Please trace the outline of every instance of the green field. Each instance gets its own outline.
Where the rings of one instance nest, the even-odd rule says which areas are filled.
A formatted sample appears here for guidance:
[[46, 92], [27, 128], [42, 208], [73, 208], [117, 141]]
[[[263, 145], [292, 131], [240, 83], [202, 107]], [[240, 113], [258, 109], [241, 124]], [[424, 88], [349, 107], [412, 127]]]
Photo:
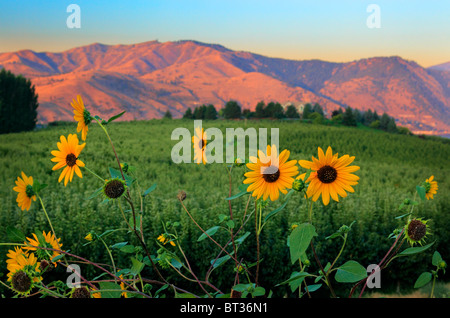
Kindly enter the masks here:
[[[329, 146], [340, 155], [348, 154], [356, 157], [354, 164], [362, 168], [356, 172], [360, 179], [355, 192], [339, 202], [331, 202], [327, 207], [317, 200], [314, 209], [314, 224], [318, 233], [316, 250], [320, 260], [332, 260], [340, 250], [340, 243], [336, 240], [324, 240], [341, 226], [355, 221], [340, 260], [356, 260], [365, 266], [379, 262], [394, 241], [387, 236], [404, 221], [394, 218], [403, 213], [397, 209], [405, 198], [413, 198], [416, 186], [433, 174], [440, 187], [435, 198], [417, 206], [416, 214], [428, 220], [432, 233], [427, 239], [427, 243], [435, 242], [432, 248], [423, 253], [394, 261], [382, 274], [382, 292], [401, 286], [404, 290], [412, 288], [418, 275], [429, 268], [431, 256], [436, 249], [448, 262], [450, 230], [450, 143], [443, 139], [391, 134], [375, 130], [307, 124], [296, 121], [215, 121], [203, 122], [203, 128], [218, 127], [225, 133], [227, 127], [279, 128], [280, 148], [291, 150], [290, 159], [311, 160], [312, 155], [317, 156], [317, 146], [325, 149]], [[178, 127], [185, 127], [194, 132], [193, 120], [152, 120], [148, 121], [113, 123], [107, 126], [121, 161], [134, 166], [139, 180], [131, 188], [135, 201], [139, 202], [139, 193], [156, 183], [158, 187], [144, 199], [143, 218], [144, 235], [151, 253], [156, 253], [156, 239], [163, 231], [163, 224], [168, 221], [178, 221], [181, 225], [178, 230], [180, 241], [196, 273], [201, 278], [220, 248], [206, 240], [196, 242], [202, 233], [191, 221], [177, 199], [178, 190], [183, 190], [188, 194], [184, 203], [199, 224], [206, 230], [217, 223], [219, 214], [228, 214], [229, 178], [225, 164], [198, 165], [194, 164], [174, 164], [171, 159], [171, 149], [178, 141], [171, 141], [171, 132]], [[100, 196], [88, 200], [91, 194], [102, 185], [97, 178], [85, 171], [82, 179], [76, 177], [66, 187], [57, 181], [60, 171], [53, 172], [50, 152], [55, 149], [60, 136], [76, 132], [76, 123], [51, 127], [32, 132], [0, 135], [0, 242], [8, 242], [6, 228], [13, 225], [28, 236], [37, 231], [50, 230], [40, 205], [35, 201], [29, 211], [21, 211], [16, 204], [16, 193], [12, 189], [21, 171], [48, 185], [41, 194], [57, 234], [62, 239], [63, 247], [72, 253], [103, 264], [111, 264], [102, 244], [85, 245], [84, 238], [89, 231], [101, 232], [126, 225], [115, 202], [104, 202]], [[288, 279], [293, 270], [298, 270], [298, 264], [291, 265], [286, 241], [292, 224], [306, 222], [308, 217], [305, 201], [298, 197], [291, 197], [288, 205], [267, 224], [261, 234], [261, 255], [260, 284], [278, 296], [291, 296], [288, 286], [274, 286]], [[88, 133], [87, 144], [80, 157], [89, 168], [104, 178], [109, 178], [109, 167], [118, 167], [104, 132], [93, 122]], [[211, 282], [228, 293], [234, 282], [233, 262], [229, 261], [211, 274]], [[239, 250], [239, 257], [250, 263], [256, 262], [254, 223], [249, 222], [244, 229], [251, 233]], [[190, 290], [198, 291], [197, 283], [188, 283], [172, 271], [161, 269], [163, 274], [176, 284]], [[238, 186], [243, 183], [245, 167], [234, 167], [232, 171], [232, 194], [239, 193]], [[122, 231], [106, 237], [109, 245], [125, 241], [138, 244], [132, 234]], [[244, 196], [231, 201], [236, 220], [243, 216], [248, 196]], [[119, 268], [130, 267], [129, 255], [115, 250], [113, 255]], [[6, 282], [6, 246], [0, 246], [0, 279]], [[86, 277], [92, 278], [101, 273], [90, 265], [82, 268]], [[335, 283], [337, 292], [347, 293], [351, 285]], [[157, 279], [151, 267], [146, 266], [141, 275]], [[225, 244], [227, 237], [225, 232], [214, 235], [216, 240]], [[58, 267], [52, 275], [64, 277], [64, 268]], [[269, 211], [281, 205], [280, 200], [270, 203]], [[446, 281], [446, 275], [438, 278]], [[1, 285], [0, 291], [6, 292]]]

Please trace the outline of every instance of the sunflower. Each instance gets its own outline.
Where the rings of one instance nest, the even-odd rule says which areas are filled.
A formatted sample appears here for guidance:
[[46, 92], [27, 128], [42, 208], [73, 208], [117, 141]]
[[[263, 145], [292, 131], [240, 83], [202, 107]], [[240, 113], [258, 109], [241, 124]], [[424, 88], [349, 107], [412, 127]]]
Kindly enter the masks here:
[[173, 240], [168, 237], [168, 235], [164, 234], [162, 234], [158, 236], [157, 240], [165, 245], [165, 244], [169, 243], [173, 246], [177, 246], [176, 245]]
[[87, 140], [86, 139], [87, 134], [88, 130], [88, 126], [90, 123], [92, 119], [90, 113], [85, 108], [84, 104], [80, 95], [77, 95], [77, 99], [74, 99], [71, 104], [71, 105], [74, 109], [74, 120], [78, 121], [77, 132], [81, 132], [81, 136], [83, 141]]
[[126, 289], [125, 284], [123, 280], [124, 279], [123, 275], [120, 275], [119, 277], [122, 281], [120, 283], [120, 287], [123, 292], [121, 294], [122, 297], [127, 298], [128, 298], [128, 293], [126, 292], [127, 288]]
[[10, 265], [11, 264], [16, 264], [17, 266], [18, 262], [17, 259], [19, 255], [23, 255], [26, 257], [28, 257], [28, 252], [24, 251], [21, 247], [16, 247], [18, 246], [14, 247], [14, 250], [8, 250], [6, 263], [7, 263], [7, 268], [9, 271]]
[[[322, 149], [318, 146], [318, 160], [313, 156], [311, 161], [299, 160], [299, 165], [307, 169], [311, 169], [310, 177], [305, 182], [309, 184], [306, 193], [308, 197], [312, 197], [313, 202], [317, 200], [321, 194], [322, 196], [323, 205], [328, 205], [330, 201], [330, 197], [337, 202], [339, 201], [339, 196], [346, 197], [348, 192], [354, 192], [353, 186], [358, 183], [359, 177], [351, 173], [359, 170], [359, 166], [349, 166], [353, 161], [355, 157], [350, 157], [349, 155], [345, 155], [339, 158], [337, 153], [333, 155], [331, 147], [328, 148], [325, 154]], [[299, 178], [304, 178], [306, 173], [299, 176]]]
[[198, 164], [202, 163], [202, 161], [205, 165], [207, 161], [206, 159], [206, 155], [205, 151], [207, 142], [207, 138], [206, 131], [205, 133], [202, 127], [201, 130], [198, 126], [195, 130], [195, 134], [192, 138], [194, 153], [194, 161]]
[[246, 165], [251, 171], [244, 174], [246, 178], [243, 182], [245, 184], [250, 184], [247, 189], [248, 192], [252, 192], [252, 196], [255, 196], [258, 200], [261, 196], [265, 201], [268, 197], [272, 201], [279, 199], [279, 192], [286, 194], [288, 189], [292, 188], [294, 177], [298, 172], [298, 168], [296, 165], [296, 160], [287, 161], [291, 151], [283, 150], [279, 155], [275, 145], [269, 146], [268, 144], [266, 153], [264, 153], [260, 150], [258, 150], [258, 158], [252, 156], [249, 158], [251, 162]]
[[11, 282], [11, 285], [14, 291], [21, 295], [27, 295], [31, 290], [34, 286], [34, 283], [38, 283], [41, 279], [40, 274], [40, 265], [37, 259], [33, 253], [29, 254], [16, 254], [16, 263], [10, 263], [8, 266], [9, 273], [7, 275], [7, 281]]
[[32, 201], [36, 201], [36, 196], [33, 190], [33, 176], [27, 177], [24, 172], [21, 172], [22, 179], [19, 176], [15, 182], [16, 186], [12, 189], [18, 193], [16, 201], [18, 205], [22, 210], [26, 209], [28, 211], [30, 208]]
[[428, 200], [433, 199], [433, 195], [434, 195], [437, 193], [438, 187], [437, 181], [434, 180], [434, 176], [432, 175], [428, 180], [427, 178], [423, 185], [426, 190], [426, 194], [425, 195]]
[[78, 157], [81, 152], [86, 144], [84, 143], [80, 145], [78, 144], [79, 142], [78, 138], [76, 134], [69, 134], [67, 140], [65, 136], [60, 137], [61, 142], [56, 143], [59, 150], [52, 151], [51, 154], [55, 157], [50, 160], [58, 163], [51, 170], [57, 170], [65, 167], [59, 177], [58, 182], [61, 182], [64, 177], [64, 185], [66, 186], [69, 180], [72, 181], [74, 172], [82, 179], [82, 174], [80, 168], [86, 166]]
[[[57, 239], [50, 231], [46, 234], [44, 230], [42, 233], [43, 234], [40, 238], [34, 233], [32, 233], [33, 238], [26, 238], [29, 242], [25, 241], [26, 246], [24, 248], [25, 250], [32, 251], [36, 251], [37, 254], [40, 260], [48, 260], [50, 261], [61, 254], [59, 252], [40, 248], [50, 248], [56, 250], [61, 250], [62, 245], [60, 242], [61, 238]], [[52, 262], [56, 266], [56, 262]]]
[[405, 236], [411, 246], [418, 244], [422, 245], [426, 237], [426, 235], [430, 234], [429, 230], [429, 226], [427, 224], [428, 221], [425, 221], [420, 218], [415, 218], [410, 220], [409, 220], [407, 224], [405, 226]]

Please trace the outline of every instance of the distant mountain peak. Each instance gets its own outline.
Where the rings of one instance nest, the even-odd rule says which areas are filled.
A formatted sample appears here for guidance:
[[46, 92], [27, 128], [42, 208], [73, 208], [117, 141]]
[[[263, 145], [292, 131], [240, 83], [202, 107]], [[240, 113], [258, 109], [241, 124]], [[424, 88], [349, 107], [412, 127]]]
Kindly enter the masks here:
[[0, 67], [31, 79], [39, 95], [39, 120], [43, 122], [58, 120], [69, 120], [73, 117], [69, 102], [79, 93], [96, 114], [107, 116], [123, 109], [127, 111], [124, 120], [159, 118], [169, 109], [174, 117], [181, 117], [188, 107], [193, 108], [204, 103], [211, 103], [220, 109], [228, 100], [235, 99], [245, 108], [253, 109], [259, 101], [301, 104], [319, 102], [329, 114], [335, 109], [348, 106], [359, 109], [373, 109], [380, 113], [386, 112], [414, 131], [424, 133], [450, 133], [450, 73], [445, 71], [450, 67], [450, 63], [445, 63], [426, 69], [416, 63], [398, 56], [379, 56], [341, 63], [318, 60], [292, 60], [268, 57], [250, 52], [231, 50], [220, 44], [206, 43], [194, 40], [185, 40], [162, 42], [153, 40], [134, 44], [104, 44], [98, 42], [57, 53], [25, 50], [0, 54]]

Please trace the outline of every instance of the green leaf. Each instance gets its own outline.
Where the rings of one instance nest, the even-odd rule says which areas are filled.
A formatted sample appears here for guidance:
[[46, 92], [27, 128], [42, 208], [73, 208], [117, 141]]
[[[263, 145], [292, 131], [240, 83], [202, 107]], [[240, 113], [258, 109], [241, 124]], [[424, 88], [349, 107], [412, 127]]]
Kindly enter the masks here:
[[[247, 232], [245, 233], [240, 237], [237, 239], [235, 239], [235, 243], [240, 245], [250, 234], [250, 232]], [[229, 243], [232, 244], [232, 242]]]
[[427, 190], [423, 187], [418, 185], [416, 187], [417, 194], [418, 193], [420, 198], [424, 201], [426, 200], [426, 195], [425, 197], [426, 191]]
[[56, 262], [60, 259], [64, 257], [65, 254], [61, 254], [57, 256], [53, 258], [52, 258], [51, 262]]
[[120, 298], [121, 296], [122, 291], [119, 285], [113, 282], [99, 282], [101, 297], [102, 298]]
[[103, 237], [115, 231], [116, 230], [111, 229], [110, 230], [106, 230], [106, 231], [99, 235], [99, 237]]
[[408, 212], [408, 213], [395, 217], [395, 219], [400, 219], [411, 214], [411, 212]]
[[111, 249], [120, 249], [128, 244], [128, 242], [119, 242], [121, 243], [117, 243], [111, 246]]
[[25, 235], [19, 230], [18, 229], [11, 226], [8, 226], [6, 229], [6, 233], [9, 241], [10, 241], [13, 243], [23, 243], [26, 239]]
[[101, 187], [99, 188], [92, 193], [88, 198], [85, 199], [88, 200], [92, 199], [102, 193], [103, 187]]
[[131, 274], [133, 274], [135, 276], [139, 274], [142, 270], [144, 268], [145, 264], [137, 260], [136, 258], [132, 257], [131, 256], [132, 266], [130, 270], [131, 270]]
[[238, 292], [243, 292], [248, 290], [250, 284], [238, 284], [234, 286], [233, 285], [232, 289]]
[[[109, 170], [110, 174], [113, 179], [116, 178], [122, 180], [123, 180], [122, 174], [119, 170], [110, 167]], [[134, 179], [130, 176], [124, 173], [125, 181], [127, 185], [127, 186], [131, 186], [132, 182], [133, 184]]]
[[232, 220], [228, 220], [226, 223], [227, 226], [231, 229], [233, 229], [235, 225], [235, 222]]
[[302, 254], [304, 254], [310, 243], [313, 237], [317, 235], [315, 228], [312, 224], [308, 223], [303, 223], [295, 228], [292, 232], [289, 237], [289, 243], [290, 249], [291, 263], [293, 264], [300, 258]]
[[424, 251], [431, 247], [435, 242], [433, 242], [429, 244], [424, 246], [418, 247], [413, 247], [405, 249], [405, 250], [398, 254], [400, 256], [407, 256], [423, 252]]
[[169, 287], [169, 284], [166, 284], [164, 285], [156, 291], [154, 296], [157, 298], [159, 298], [155, 296], [157, 296], [160, 294], [158, 293], [160, 293]]
[[281, 206], [276, 209], [272, 211], [265, 217], [264, 222], [265, 222], [278, 213], [282, 210], [283, 210], [286, 205], [287, 205], [288, 201], [287, 199]]
[[[247, 192], [247, 188], [246, 188], [242, 190], [238, 193], [232, 196], [225, 199], [226, 200], [232, 200], [240, 197], [249, 193], [251, 192]], [[245, 186], [247, 186], [246, 184]]]
[[213, 268], [216, 268], [224, 263], [231, 258], [229, 255], [224, 255], [226, 256], [221, 257], [216, 260], [214, 259], [209, 262], [213, 265]]
[[35, 193], [39, 193], [40, 191], [48, 186], [47, 184], [40, 184], [40, 182], [36, 180], [35, 179], [33, 186], [32, 185], [33, 190]]
[[414, 285], [414, 288], [419, 288], [424, 286], [430, 282], [432, 278], [432, 274], [428, 272], [424, 272], [419, 276]]
[[438, 266], [439, 263], [443, 260], [439, 252], [437, 251], [435, 251], [432, 257], [432, 265], [437, 266]]
[[322, 285], [323, 284], [312, 284], [314, 285], [309, 285], [308, 287], [308, 291], [311, 292], [313, 292], [319, 289]]
[[124, 111], [116, 115], [111, 117], [107, 122], [107, 124], [108, 124], [113, 121], [121, 117], [126, 111]]
[[135, 247], [132, 245], [126, 245], [120, 248], [121, 253], [122, 252], [127, 253], [134, 253], [135, 251]]
[[171, 262], [171, 263], [175, 268], [180, 269], [183, 265], [180, 261], [174, 258], [172, 258], [170, 262]]
[[157, 184], [156, 183], [154, 184], [149, 188], [142, 194], [143, 197], [147, 196], [149, 193], [156, 189]]
[[367, 277], [367, 273], [366, 269], [362, 265], [355, 261], [351, 260], [349, 261], [348, 261], [337, 269], [335, 276], [336, 281], [342, 283], [353, 283], [361, 280]]
[[[206, 232], [209, 236], [213, 236], [218, 230], [221, 227], [219, 226], [216, 226], [212, 227], [210, 229], [206, 230]], [[197, 242], [201, 241], [207, 238], [208, 237], [205, 233], [201, 233], [203, 234], [198, 238]]]
[[257, 296], [261, 296], [265, 295], [265, 289], [263, 287], [259, 286], [255, 288], [252, 293], [252, 296], [256, 297]]
[[279, 286], [287, 284], [291, 284], [291, 289], [295, 284], [292, 283], [297, 282], [299, 281], [298, 285], [300, 285], [304, 278], [312, 275], [307, 272], [296, 272], [296, 271], [292, 273], [289, 279], [283, 282], [276, 285], [275, 285], [276, 287]]

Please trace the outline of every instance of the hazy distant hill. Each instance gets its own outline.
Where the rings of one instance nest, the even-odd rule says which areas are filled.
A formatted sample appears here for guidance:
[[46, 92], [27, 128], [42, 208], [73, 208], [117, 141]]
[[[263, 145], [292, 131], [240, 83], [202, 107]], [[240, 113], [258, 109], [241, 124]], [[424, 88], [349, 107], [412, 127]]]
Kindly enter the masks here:
[[230, 99], [238, 100], [244, 108], [253, 109], [259, 101], [287, 103], [320, 103], [329, 113], [339, 107], [349, 106], [360, 109], [375, 109], [380, 115], [385, 111], [416, 132], [440, 134], [450, 133], [450, 62], [426, 69], [414, 62], [397, 57], [377, 57], [345, 63], [334, 63], [317, 60], [298, 61], [267, 57], [249, 52], [233, 51], [219, 45], [188, 41], [166, 42], [151, 41], [132, 45], [111, 45], [95, 44], [71, 49], [60, 53], [38, 52], [27, 50], [0, 54], [0, 67], [30, 78], [36, 86], [40, 101], [39, 118], [42, 122], [72, 119], [72, 111], [69, 102], [80, 93], [93, 113], [106, 117], [126, 109], [125, 120], [159, 118], [169, 109], [175, 117], [180, 117], [187, 108], [211, 102], [219, 109]]

